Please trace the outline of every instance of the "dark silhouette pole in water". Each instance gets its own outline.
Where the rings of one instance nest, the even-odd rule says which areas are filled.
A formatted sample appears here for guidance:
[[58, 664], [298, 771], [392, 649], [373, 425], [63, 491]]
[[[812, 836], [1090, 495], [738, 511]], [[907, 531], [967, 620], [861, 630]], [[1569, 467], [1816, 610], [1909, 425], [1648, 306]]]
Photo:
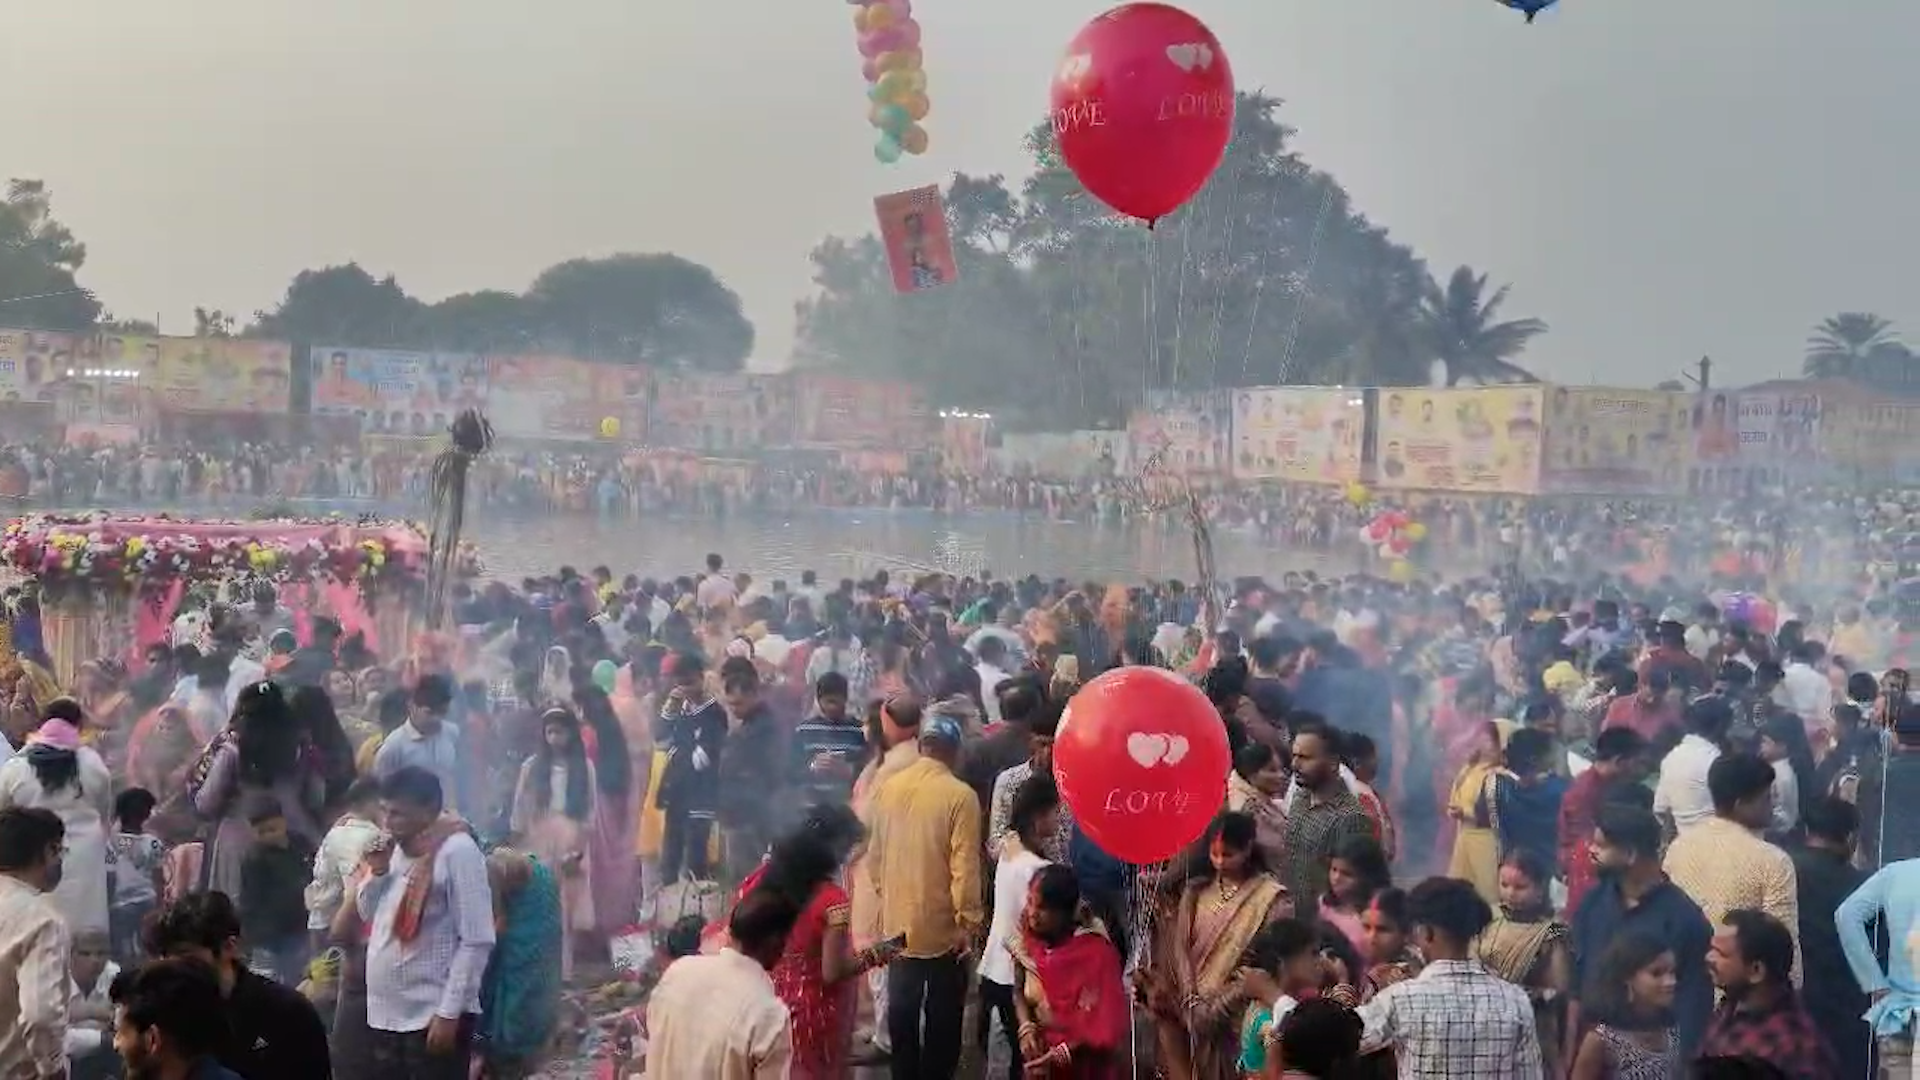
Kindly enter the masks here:
[[449, 590], [458, 562], [457, 556], [465, 517], [468, 477], [471, 464], [490, 450], [495, 436], [490, 424], [477, 409], [466, 409], [457, 414], [449, 428], [450, 444], [435, 457], [430, 472], [430, 536], [426, 588], [426, 628], [439, 631], [447, 622]]

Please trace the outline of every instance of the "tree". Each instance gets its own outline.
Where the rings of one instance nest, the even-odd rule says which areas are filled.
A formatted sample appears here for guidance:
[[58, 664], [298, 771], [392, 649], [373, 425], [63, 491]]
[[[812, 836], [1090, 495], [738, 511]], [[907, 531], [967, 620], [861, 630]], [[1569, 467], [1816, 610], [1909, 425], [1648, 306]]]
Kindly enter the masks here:
[[1884, 388], [1906, 385], [1910, 379], [1913, 357], [1896, 332], [1891, 321], [1873, 313], [1852, 311], [1828, 317], [1815, 326], [1806, 343], [1802, 373], [1809, 378], [1848, 378]]
[[301, 345], [332, 345], [486, 353], [545, 351], [610, 362], [634, 362], [721, 372], [739, 371], [752, 349], [755, 334], [737, 295], [708, 268], [670, 253], [570, 260], [544, 270], [525, 295], [496, 289], [462, 293], [430, 305], [410, 296], [391, 274], [381, 279], [354, 263], [298, 273], [275, 310], [257, 313], [248, 335], [279, 338]]
[[96, 328], [102, 332], [138, 336], [157, 336], [161, 333], [157, 322], [147, 320], [118, 318], [112, 313], [103, 311], [96, 324]]
[[196, 306], [194, 310], [195, 327], [193, 336], [208, 338], [230, 338], [235, 336], [236, 318], [219, 309], [210, 309]]
[[1535, 381], [1532, 375], [1510, 362], [1534, 338], [1548, 329], [1540, 319], [1528, 318], [1497, 322], [1495, 316], [1509, 294], [1505, 285], [1486, 295], [1488, 275], [1477, 275], [1467, 266], [1455, 268], [1444, 287], [1431, 280], [1424, 291], [1422, 305], [1427, 341], [1433, 357], [1445, 366], [1445, 384], [1452, 387], [1465, 380], [1487, 383]]
[[525, 299], [537, 312], [547, 339], [579, 357], [721, 373], [740, 371], [752, 350], [755, 331], [743, 312], [740, 300], [709, 268], [673, 254], [624, 254], [602, 259], [575, 259], [550, 267], [536, 278]]
[[877, 239], [827, 237], [813, 251], [815, 294], [797, 305], [798, 364], [919, 382], [939, 406], [992, 411], [1005, 427], [1119, 423], [1149, 392], [1292, 383], [1423, 383], [1434, 350], [1422, 303], [1429, 281], [1422, 261], [1355, 210], [1340, 184], [1293, 155], [1275, 98], [1243, 93], [1238, 99], [1232, 142], [1218, 171], [1193, 201], [1150, 231], [1112, 216], [1061, 164], [1049, 124], [1037, 125], [1026, 141], [1036, 169], [1014, 194], [1003, 177], [956, 174], [944, 192], [959, 281], [925, 292], [897, 295]]
[[247, 334], [303, 344], [409, 347], [424, 344], [427, 323], [425, 306], [407, 294], [392, 275], [377, 279], [355, 262], [316, 270], [302, 270], [290, 284], [280, 304], [272, 312], [258, 312]]
[[7, 183], [5, 199], [0, 202], [0, 324], [54, 330], [81, 331], [92, 327], [102, 307], [92, 293], [79, 285], [76, 276], [86, 260], [86, 249], [65, 225], [53, 218], [51, 196], [43, 181], [15, 179]]

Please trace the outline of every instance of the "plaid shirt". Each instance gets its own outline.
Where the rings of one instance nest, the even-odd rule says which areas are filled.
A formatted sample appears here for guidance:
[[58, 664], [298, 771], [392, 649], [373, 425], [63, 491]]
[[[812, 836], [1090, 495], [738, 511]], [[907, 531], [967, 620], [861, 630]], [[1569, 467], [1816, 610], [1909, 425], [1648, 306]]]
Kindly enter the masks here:
[[1327, 870], [1329, 857], [1336, 846], [1349, 835], [1376, 837], [1374, 824], [1355, 795], [1344, 789], [1331, 798], [1316, 803], [1302, 786], [1293, 796], [1288, 814], [1285, 843], [1285, 866], [1277, 869], [1295, 904], [1306, 910], [1316, 903], [1328, 889]]
[[1769, 1009], [1743, 1010], [1730, 1001], [1722, 1004], [1712, 1016], [1701, 1050], [1701, 1057], [1749, 1058], [1770, 1063], [1794, 1080], [1830, 1080], [1838, 1075], [1837, 1064], [1831, 1048], [1801, 1004], [1797, 994], [1789, 989]]
[[1454, 1077], [1478, 1080], [1544, 1080], [1544, 1069], [1533, 1009], [1524, 990], [1495, 976], [1478, 960], [1432, 962], [1412, 979], [1391, 985], [1356, 1010], [1364, 1025], [1361, 1053], [1392, 1049], [1402, 1080]]

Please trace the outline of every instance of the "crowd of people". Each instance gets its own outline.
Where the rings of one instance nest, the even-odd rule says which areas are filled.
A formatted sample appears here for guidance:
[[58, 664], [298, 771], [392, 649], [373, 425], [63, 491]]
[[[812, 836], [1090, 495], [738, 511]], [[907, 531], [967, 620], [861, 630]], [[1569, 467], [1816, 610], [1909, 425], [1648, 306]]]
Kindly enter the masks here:
[[[699, 575], [618, 579], [607, 567], [455, 589], [451, 627], [381, 656], [322, 615], [298, 622], [264, 582], [239, 603], [188, 598], [164, 642], [88, 664], [64, 687], [41, 652], [32, 587], [10, 589], [0, 697], [10, 758], [0, 765], [0, 1077], [425, 1078], [566, 1076], [569, 995], [616, 970], [654, 986], [646, 1002], [612, 1017], [589, 1065], [613, 1077], [845, 1077], [862, 1064], [914, 1079], [957, 1076], [963, 1059], [1012, 1077], [1608, 1077], [1727, 1075], [1850, 1078], [1909, 1064], [1920, 983], [1907, 942], [1920, 909], [1920, 717], [1903, 670], [1884, 670], [1900, 615], [1886, 604], [1776, 600], [1766, 627], [1746, 623], [1675, 580], [1497, 574], [1411, 582], [1299, 572], [1220, 587], [973, 578], [758, 581], [712, 555]], [[1052, 779], [1051, 747], [1071, 695], [1111, 667], [1161, 665], [1193, 678], [1216, 707], [1233, 753], [1227, 799], [1204, 837], [1166, 865], [1129, 866], [1089, 840]]]

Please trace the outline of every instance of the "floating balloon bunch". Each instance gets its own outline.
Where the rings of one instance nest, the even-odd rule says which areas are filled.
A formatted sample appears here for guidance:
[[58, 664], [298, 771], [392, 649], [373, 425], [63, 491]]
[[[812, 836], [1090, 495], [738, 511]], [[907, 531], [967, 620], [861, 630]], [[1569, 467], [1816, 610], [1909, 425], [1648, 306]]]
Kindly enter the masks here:
[[1405, 513], [1395, 510], [1387, 510], [1377, 514], [1360, 532], [1361, 541], [1386, 562], [1389, 580], [1403, 584], [1413, 580], [1414, 568], [1407, 558], [1415, 546], [1428, 537], [1428, 528], [1423, 524], [1413, 520]]
[[903, 153], [920, 156], [928, 149], [928, 134], [920, 124], [930, 110], [921, 48], [921, 28], [912, 15], [911, 0], [856, 0], [854, 20], [864, 76], [869, 84], [869, 121], [880, 133], [874, 149], [875, 158], [886, 165], [897, 161]]

